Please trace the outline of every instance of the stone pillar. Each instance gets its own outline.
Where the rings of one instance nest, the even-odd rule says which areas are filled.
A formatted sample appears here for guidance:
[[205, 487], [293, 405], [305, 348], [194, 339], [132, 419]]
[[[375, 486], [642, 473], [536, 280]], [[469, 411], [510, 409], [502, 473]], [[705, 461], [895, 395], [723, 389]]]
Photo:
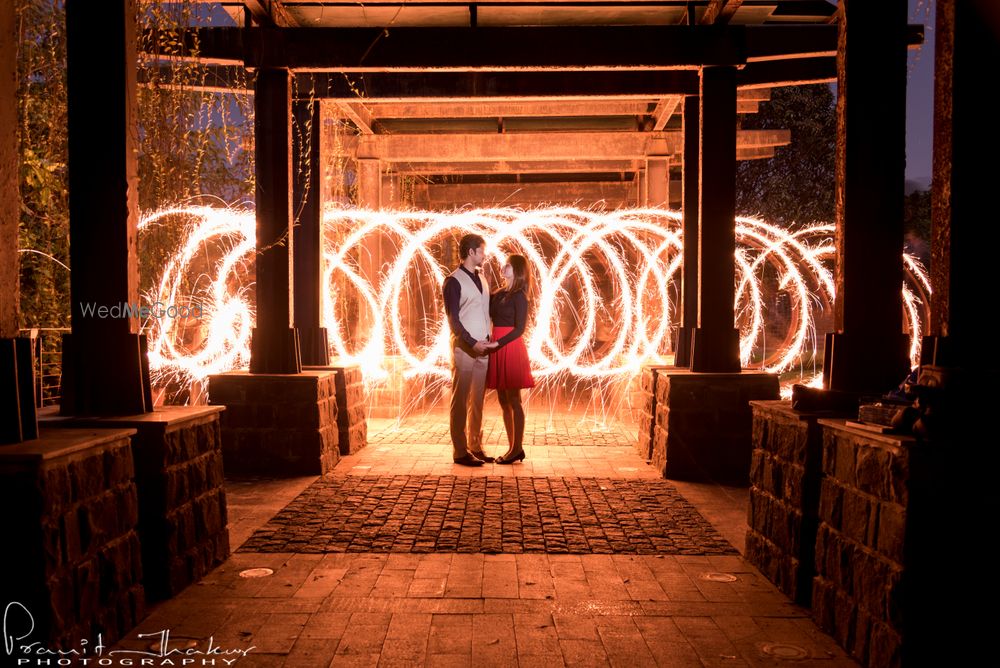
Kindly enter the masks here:
[[127, 305], [138, 306], [138, 270], [136, 242], [138, 212], [137, 179], [138, 131], [136, 117], [136, 0], [114, 0], [95, 12], [91, 3], [80, 0], [66, 0], [68, 148], [72, 333], [63, 338], [62, 414], [135, 414], [152, 410], [145, 337], [139, 335], [140, 318], [124, 312]]
[[209, 376], [209, 400], [212, 405], [224, 405], [226, 409], [221, 418], [221, 432], [224, 467], [227, 475], [266, 475], [274, 477], [289, 476], [322, 475], [331, 471], [339, 461], [336, 372], [327, 368], [312, 368], [297, 374], [249, 374], [244, 370]]
[[750, 500], [748, 511], [745, 558], [782, 591], [805, 608], [810, 605], [813, 578], [815, 574], [815, 542], [817, 529], [822, 453], [822, 434], [818, 424], [819, 414], [793, 410], [789, 401], [756, 401], [752, 403], [753, 417], [753, 450], [750, 471]]
[[980, 225], [984, 215], [995, 209], [995, 178], [992, 170], [981, 167], [992, 163], [1000, 150], [1000, 138], [995, 131], [981, 131], [995, 126], [995, 115], [982, 102], [983, 64], [1000, 62], [1000, 18], [990, 3], [938, 0], [936, 11], [933, 208], [931, 279], [933, 288], [931, 322], [932, 339], [925, 342], [922, 360], [925, 364], [977, 368], [976, 375], [985, 378], [984, 366], [996, 367], [995, 357], [981, 353], [992, 348], [993, 330], [982, 323], [982, 288], [988, 280], [986, 273], [992, 265], [994, 252], [990, 243], [984, 243]]
[[698, 230], [700, 195], [700, 99], [695, 96], [687, 96], [684, 101], [683, 118], [682, 208], [683, 212], [683, 259], [681, 308], [675, 362], [676, 367], [689, 367], [691, 363], [691, 346], [694, 330], [697, 326], [699, 248], [698, 243]]
[[638, 423], [639, 423], [638, 438], [636, 444], [638, 455], [648, 461], [652, 456], [656, 432], [657, 400], [657, 392], [656, 388], [657, 378], [669, 366], [643, 366], [640, 378], [640, 393]]
[[159, 600], [172, 597], [205, 575], [230, 555], [219, 414], [224, 410], [216, 406], [161, 406], [150, 413], [139, 416], [79, 417], [45, 416], [42, 420], [43, 429], [51, 433], [51, 427], [97, 431], [126, 428], [132, 433], [129, 475], [134, 481], [138, 496], [138, 530], [142, 559], [142, 579], [147, 600]]
[[[913, 641], [947, 645], [947, 655], [956, 657], [955, 665], [970, 665], [957, 657], [979, 648], [952, 648], [954, 636], [939, 634], [954, 608], [927, 607], [914, 579], [911, 565], [914, 531], [927, 518], [912, 505], [917, 501], [939, 502], [936, 480], [926, 477], [926, 448], [910, 437], [876, 434], [846, 427], [841, 420], [820, 420], [823, 436], [823, 457], [815, 556], [817, 574], [813, 586], [812, 614], [818, 625], [864, 666], [879, 668], [906, 665], [943, 665], [927, 656], [911, 655], [912, 662], [905, 660], [906, 645]], [[928, 628], [931, 638], [914, 638], [912, 619], [921, 614], [933, 615], [937, 625]], [[937, 543], [952, 535], [944, 525], [927, 526]], [[954, 588], [954, 570], [948, 580]]]
[[294, 106], [296, 126], [294, 170], [293, 175], [295, 215], [293, 258], [294, 325], [299, 334], [301, 349], [301, 361], [303, 365], [323, 366], [329, 364], [329, 349], [326, 329], [322, 327], [322, 313], [321, 294], [323, 241], [321, 188], [322, 166], [320, 146], [321, 128], [320, 101], [295, 101]]
[[691, 370], [701, 372], [739, 372], [740, 368], [738, 332], [735, 328], [735, 184], [736, 162], [736, 69], [732, 67], [704, 67], [701, 74], [700, 137], [699, 267], [698, 280], [698, 326], [694, 333], [691, 355]]
[[291, 325], [293, 303], [291, 270], [293, 266], [294, 238], [290, 233], [292, 220], [291, 103], [291, 75], [289, 70], [280, 68], [263, 68], [256, 71], [254, 103], [255, 107], [255, 144], [257, 247], [256, 266], [256, 326], [252, 334], [250, 373], [297, 373], [301, 371], [301, 361], [297, 331]]
[[[138, 521], [138, 505], [130, 438], [136, 430], [116, 429], [43, 429], [38, 439], [0, 448], [0, 522], [11, 537], [4, 555], [3, 606], [16, 601], [30, 612], [30, 618], [15, 604], [7, 610], [7, 628], [24, 630], [13, 633], [15, 648], [4, 662], [10, 665], [34, 665], [41, 661], [37, 652], [41, 646], [55, 652], [93, 651], [93, 646], [81, 648], [80, 639], [95, 643], [99, 635], [107, 648], [123, 637], [146, 615]], [[36, 651], [22, 655], [15, 647], [36, 643]], [[16, 637], [31, 630], [27, 638]]]
[[851, 392], [886, 391], [898, 384], [908, 371], [907, 344], [904, 334], [900, 288], [903, 280], [902, 247], [903, 189], [905, 165], [905, 116], [907, 3], [903, 0], [888, 0], [884, 2], [841, 2], [838, 47], [836, 231], [837, 262], [836, 271], [835, 332], [827, 337], [824, 367], [825, 389]]
[[731, 483], [746, 486], [749, 476], [753, 445], [751, 440], [753, 419], [750, 402], [756, 400], [776, 400], [779, 396], [778, 375], [752, 371], [737, 373], [695, 373], [685, 369], [665, 369], [657, 372], [655, 383], [655, 419], [651, 464], [667, 478]]
[[0, 100], [10, 102], [0, 105], [0, 201], [5, 203], [0, 209], [0, 415], [0, 444], [16, 442], [36, 438], [38, 434], [37, 419], [34, 397], [34, 375], [31, 340], [19, 337], [18, 299], [19, 295], [18, 234], [20, 217], [18, 124], [16, 99], [17, 85], [17, 35], [14, 3], [4, 3], [0, 8]]

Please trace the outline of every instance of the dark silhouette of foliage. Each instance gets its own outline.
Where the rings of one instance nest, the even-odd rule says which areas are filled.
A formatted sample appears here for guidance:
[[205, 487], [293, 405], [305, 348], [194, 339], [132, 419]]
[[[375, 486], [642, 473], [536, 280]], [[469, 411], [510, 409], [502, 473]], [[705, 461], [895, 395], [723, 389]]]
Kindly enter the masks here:
[[759, 215], [771, 223], [786, 225], [795, 223], [834, 222], [834, 205], [836, 130], [835, 98], [828, 84], [773, 89], [771, 101], [761, 103], [759, 113], [740, 116], [743, 129], [790, 129], [791, 145], [777, 149], [774, 158], [743, 161], [737, 165], [737, 212], [746, 215]]

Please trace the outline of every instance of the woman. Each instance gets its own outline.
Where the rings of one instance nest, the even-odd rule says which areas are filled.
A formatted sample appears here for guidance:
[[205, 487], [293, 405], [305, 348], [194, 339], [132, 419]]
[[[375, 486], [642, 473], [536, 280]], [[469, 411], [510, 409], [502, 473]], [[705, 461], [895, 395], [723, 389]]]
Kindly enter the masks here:
[[492, 339], [499, 345], [490, 354], [486, 386], [497, 390], [509, 446], [509, 451], [494, 461], [498, 464], [512, 464], [525, 458], [523, 443], [525, 416], [520, 394], [521, 389], [534, 387], [535, 383], [532, 376], [526, 347], [522, 337], [527, 321], [530, 291], [530, 277], [526, 258], [520, 255], [511, 255], [503, 270], [506, 285], [492, 294], [490, 301], [490, 314], [493, 324]]

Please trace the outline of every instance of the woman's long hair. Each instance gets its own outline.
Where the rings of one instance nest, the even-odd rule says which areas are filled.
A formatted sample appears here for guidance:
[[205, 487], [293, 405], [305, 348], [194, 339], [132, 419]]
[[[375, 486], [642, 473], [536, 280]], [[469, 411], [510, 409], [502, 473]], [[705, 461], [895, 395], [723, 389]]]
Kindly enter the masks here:
[[530, 300], [531, 296], [531, 278], [527, 260], [524, 256], [515, 254], [508, 257], [508, 263], [512, 266], [513, 274], [513, 279], [509, 285], [505, 288], [504, 300], [508, 299], [511, 295], [519, 291], [523, 291], [526, 297]]

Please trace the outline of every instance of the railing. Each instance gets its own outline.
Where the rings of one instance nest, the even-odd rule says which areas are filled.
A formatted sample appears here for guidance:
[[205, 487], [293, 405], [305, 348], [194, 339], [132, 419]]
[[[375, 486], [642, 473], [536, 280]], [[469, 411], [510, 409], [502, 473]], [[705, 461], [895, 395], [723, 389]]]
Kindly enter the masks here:
[[61, 339], [63, 333], [68, 333], [70, 328], [32, 328], [20, 330], [21, 335], [29, 337], [32, 342], [35, 383], [35, 396], [36, 406], [41, 407], [58, 404], [61, 397], [62, 351]]

